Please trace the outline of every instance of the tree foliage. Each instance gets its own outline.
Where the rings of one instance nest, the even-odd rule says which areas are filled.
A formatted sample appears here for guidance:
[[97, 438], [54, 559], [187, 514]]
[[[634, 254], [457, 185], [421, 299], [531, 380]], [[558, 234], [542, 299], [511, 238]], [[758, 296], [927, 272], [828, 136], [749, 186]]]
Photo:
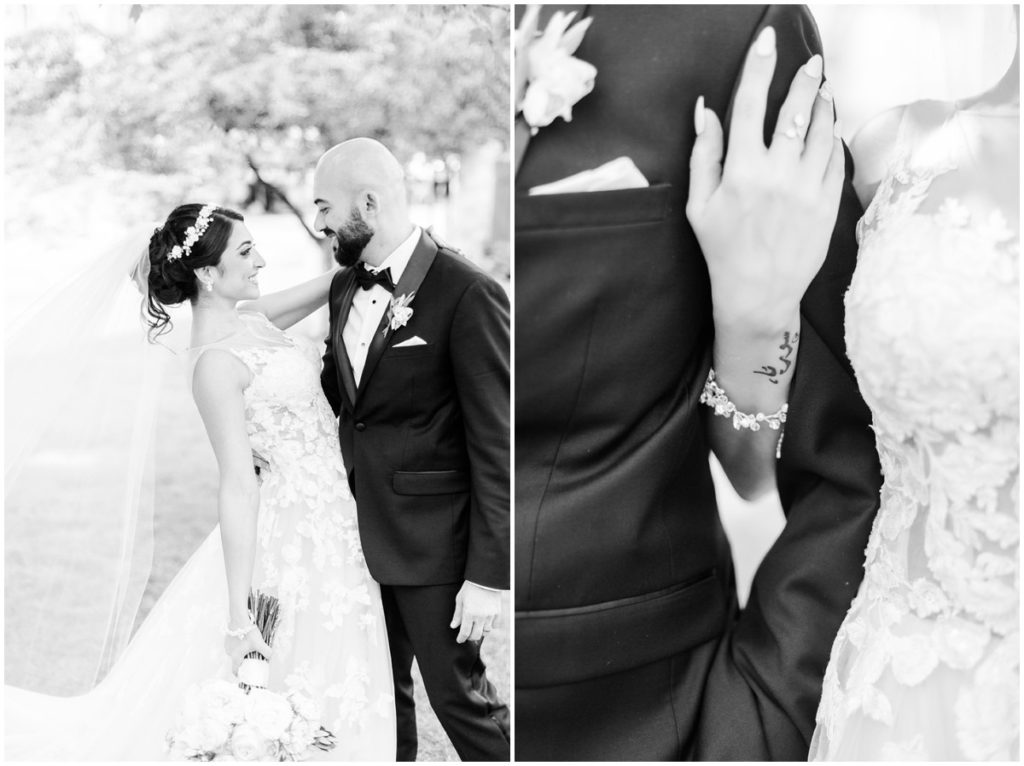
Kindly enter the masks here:
[[122, 6], [123, 23], [112, 25], [78, 23], [32, 29], [8, 37], [6, 49], [7, 167], [28, 172], [83, 173], [112, 170], [181, 180], [188, 185], [218, 187], [229, 195], [248, 173], [246, 157], [251, 156], [269, 176], [278, 180], [308, 171], [319, 154], [334, 143], [359, 134], [384, 141], [403, 161], [417, 151], [435, 154], [466, 151], [490, 139], [507, 142], [509, 46], [507, 8], [482, 6], [340, 6], [336, 5], [190, 6]]

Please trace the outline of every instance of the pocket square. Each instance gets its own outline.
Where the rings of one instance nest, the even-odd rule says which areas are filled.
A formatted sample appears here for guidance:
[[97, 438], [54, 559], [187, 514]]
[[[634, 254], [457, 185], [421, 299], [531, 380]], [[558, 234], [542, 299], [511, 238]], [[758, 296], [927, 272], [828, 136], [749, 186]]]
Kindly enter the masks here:
[[529, 195], [559, 194], [574, 192], [589, 192], [648, 187], [650, 184], [630, 158], [623, 156], [608, 162], [596, 168], [584, 171], [553, 182], [533, 187], [529, 191]]
[[427, 345], [427, 342], [418, 336], [414, 336], [414, 337], [401, 342], [392, 346], [392, 348], [398, 348]]

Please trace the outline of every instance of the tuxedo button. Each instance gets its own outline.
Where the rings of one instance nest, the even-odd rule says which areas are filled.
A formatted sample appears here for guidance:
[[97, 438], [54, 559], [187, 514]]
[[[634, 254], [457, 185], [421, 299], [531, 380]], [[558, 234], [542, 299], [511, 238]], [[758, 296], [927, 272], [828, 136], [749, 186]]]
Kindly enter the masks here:
[[363, 422], [357, 422], [354, 426], [356, 430], [361, 432], [366, 430], [366, 424]]

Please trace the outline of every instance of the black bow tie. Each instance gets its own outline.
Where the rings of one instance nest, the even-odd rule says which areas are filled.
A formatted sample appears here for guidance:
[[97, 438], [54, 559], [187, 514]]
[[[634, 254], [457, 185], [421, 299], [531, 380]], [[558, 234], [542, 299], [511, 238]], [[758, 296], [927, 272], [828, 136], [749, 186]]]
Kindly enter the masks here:
[[378, 272], [371, 272], [360, 264], [355, 267], [355, 277], [359, 287], [365, 290], [369, 290], [374, 284], [378, 284], [391, 293], [395, 291], [395, 286], [392, 280], [389, 268], [383, 269]]

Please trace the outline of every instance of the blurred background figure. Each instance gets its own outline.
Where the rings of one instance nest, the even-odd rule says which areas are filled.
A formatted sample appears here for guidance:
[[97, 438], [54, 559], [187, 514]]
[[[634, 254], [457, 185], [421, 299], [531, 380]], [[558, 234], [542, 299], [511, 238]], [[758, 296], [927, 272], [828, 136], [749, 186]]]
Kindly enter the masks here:
[[[179, 203], [198, 200], [241, 210], [269, 265], [260, 276], [264, 292], [270, 293], [320, 274], [331, 264], [330, 243], [313, 232], [312, 174], [317, 158], [329, 147], [351, 136], [371, 136], [386, 144], [406, 167], [413, 219], [509, 286], [508, 161], [509, 10], [498, 6], [141, 6], [9, 6], [5, 7], [5, 190], [3, 310], [7, 326], [108, 250], [134, 222], [159, 219]], [[216, 523], [216, 465], [185, 383], [174, 364], [162, 384], [155, 461], [153, 568], [135, 618], [136, 627], [174, 574]], [[33, 654], [23, 627], [32, 619], [33, 593], [23, 578], [43, 566], [18, 547], [36, 525], [49, 529], [59, 550], [61, 530], [80, 534], [91, 510], [56, 473], [47, 495], [7, 501], [5, 656], [6, 683], [55, 694], [71, 694], [89, 687], [89, 675], [104, 673], [75, 659], [75, 632], [69, 633], [61, 689], [42, 680], [55, 674]], [[420, 757], [430, 760], [454, 759], [454, 752], [423, 699]], [[491, 635], [488, 665], [501, 694], [508, 697], [508, 619]], [[292, 329], [322, 342], [328, 321], [325, 307]], [[171, 313], [177, 330], [166, 342], [179, 350], [188, 336], [187, 308]], [[81, 457], [66, 450], [54, 458], [56, 471]], [[137, 314], [127, 311], [122, 330], [141, 332]]]

